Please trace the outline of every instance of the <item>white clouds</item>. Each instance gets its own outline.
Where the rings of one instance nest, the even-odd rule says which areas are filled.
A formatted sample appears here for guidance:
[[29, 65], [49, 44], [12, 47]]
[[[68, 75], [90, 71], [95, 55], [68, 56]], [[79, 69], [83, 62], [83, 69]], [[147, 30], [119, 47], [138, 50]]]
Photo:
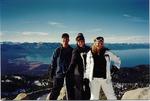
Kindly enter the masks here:
[[48, 22], [48, 23], [51, 27], [62, 28], [66, 28], [68, 27], [63, 24], [64, 23], [54, 22], [50, 22], [52, 21]]
[[48, 33], [42, 32], [23, 32], [20, 34], [25, 35], [29, 35], [27, 36], [33, 35], [37, 35], [44, 36], [48, 35]]
[[124, 17], [132, 17], [128, 14], [123, 14]]
[[5, 41], [20, 42], [58, 42], [58, 38], [56, 41], [56, 38], [55, 38], [50, 35], [44, 36], [46, 35], [42, 36], [44, 35], [28, 35], [17, 34], [13, 35], [3, 35], [3, 38], [2, 36], [1, 41]]
[[[24, 32], [19, 32], [21, 33], [16, 32], [16, 34], [7, 34], [8, 32], [7, 33], [1, 32], [0, 31], [1, 39], [0, 41], [4, 41], [21, 42], [60, 42], [61, 40], [61, 35], [59, 35], [55, 33], [51, 33], [49, 34], [45, 32], [31, 32], [28, 31]], [[149, 43], [149, 37], [148, 35], [142, 36], [133, 34], [129, 35], [123, 34], [121, 35], [120, 33], [120, 36], [115, 34], [108, 35], [104, 34], [95, 34], [83, 33], [85, 37], [86, 42], [88, 43], [92, 43], [94, 38], [98, 36], [103, 36], [105, 40], [105, 43]], [[70, 43], [76, 43], [75, 38], [78, 32], [76, 31], [69, 31], [70, 39]], [[115, 36], [112, 36], [113, 35]]]
[[139, 22], [144, 23], [149, 21], [140, 17], [133, 16], [129, 14], [123, 14], [123, 16], [127, 18], [129, 20], [135, 22]]
[[1, 41], [5, 41], [20, 42], [44, 42], [55, 41], [53, 39], [53, 35], [49, 35], [48, 33], [44, 32], [31, 32], [28, 31], [24, 32], [19, 32], [18, 34], [18, 32], [10, 34], [10, 31], [8, 35], [8, 32], [4, 34], [4, 31], [1, 38]]
[[92, 31], [92, 33], [95, 32], [93, 33], [97, 32], [101, 32], [103, 30], [100, 28], [94, 28], [87, 31], [91, 33]]

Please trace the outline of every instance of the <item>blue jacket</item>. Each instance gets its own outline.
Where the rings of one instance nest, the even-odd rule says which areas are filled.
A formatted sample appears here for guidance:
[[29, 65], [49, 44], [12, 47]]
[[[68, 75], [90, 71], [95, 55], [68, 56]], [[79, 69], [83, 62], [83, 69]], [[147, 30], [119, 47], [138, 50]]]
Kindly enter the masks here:
[[72, 52], [73, 48], [70, 46], [66, 47], [68, 48], [64, 48], [61, 46], [57, 48], [56, 49], [53, 54], [52, 56], [51, 67], [51, 76], [58, 78], [63, 78], [64, 77], [69, 66], [71, 60]]

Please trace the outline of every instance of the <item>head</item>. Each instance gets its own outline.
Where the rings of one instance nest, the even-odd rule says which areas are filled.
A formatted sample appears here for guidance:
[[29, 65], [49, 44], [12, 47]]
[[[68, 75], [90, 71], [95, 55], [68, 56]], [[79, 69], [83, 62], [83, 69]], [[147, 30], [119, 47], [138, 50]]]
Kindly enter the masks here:
[[77, 45], [80, 47], [84, 47], [85, 45], [85, 41], [84, 37], [82, 33], [78, 33], [77, 38], [76, 36]]
[[67, 47], [69, 44], [69, 35], [67, 33], [63, 33], [62, 36], [62, 45], [63, 47]]
[[104, 46], [104, 38], [102, 37], [98, 37], [94, 39], [94, 42], [92, 46], [92, 52], [94, 53], [98, 53]]

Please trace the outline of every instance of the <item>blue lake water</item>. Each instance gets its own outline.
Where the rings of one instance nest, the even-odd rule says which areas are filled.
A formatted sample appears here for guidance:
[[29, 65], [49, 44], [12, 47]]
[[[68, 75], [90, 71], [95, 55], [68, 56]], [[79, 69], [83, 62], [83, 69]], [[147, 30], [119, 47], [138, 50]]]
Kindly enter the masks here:
[[[143, 64], [150, 64], [149, 57], [149, 49], [129, 49], [127, 50], [111, 50], [112, 52], [118, 55], [121, 59], [121, 67], [130, 67]], [[28, 55], [26, 58], [28, 59], [26, 60], [33, 61], [39, 61], [44, 63], [49, 64], [51, 60], [52, 52], [51, 53], [43, 55], [37, 54], [32, 55]]]
[[130, 67], [143, 64], [150, 64], [149, 57], [149, 49], [130, 49], [128, 50], [114, 50], [113, 52], [117, 54], [119, 56], [120, 56], [121, 60], [122, 64], [121, 62], [121, 67]]

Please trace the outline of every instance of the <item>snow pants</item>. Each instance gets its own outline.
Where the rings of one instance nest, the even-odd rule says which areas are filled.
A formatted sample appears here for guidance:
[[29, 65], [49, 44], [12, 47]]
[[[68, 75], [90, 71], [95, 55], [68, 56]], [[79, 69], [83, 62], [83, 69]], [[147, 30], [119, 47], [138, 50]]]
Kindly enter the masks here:
[[109, 101], [109, 99], [112, 99], [114, 100], [117, 99], [114, 92], [111, 80], [109, 80], [101, 78], [94, 78], [91, 82], [91, 98], [89, 99], [94, 100], [99, 100], [100, 91], [101, 87], [102, 89], [104, 92], [104, 93]]

